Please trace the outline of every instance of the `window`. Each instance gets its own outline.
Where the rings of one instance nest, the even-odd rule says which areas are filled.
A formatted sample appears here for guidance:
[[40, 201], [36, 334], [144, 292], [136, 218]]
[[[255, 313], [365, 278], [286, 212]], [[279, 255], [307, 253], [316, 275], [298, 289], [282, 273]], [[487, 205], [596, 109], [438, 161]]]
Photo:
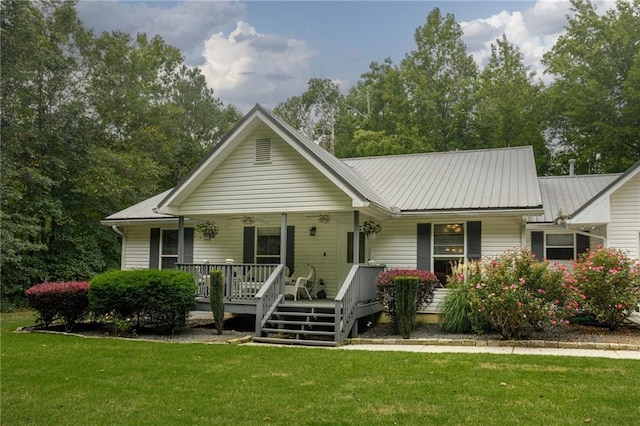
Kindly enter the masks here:
[[280, 234], [280, 228], [276, 227], [263, 227], [257, 228], [256, 237], [256, 264], [278, 264], [280, 260], [280, 245], [281, 241]]
[[[354, 233], [352, 232], [347, 232], [347, 263], [353, 263], [353, 251], [354, 247], [353, 243]], [[358, 263], [363, 264], [365, 263], [365, 235], [363, 232], [359, 232], [359, 256]]]
[[433, 250], [434, 264], [433, 271], [443, 285], [446, 285], [446, 277], [451, 274], [453, 266], [464, 259], [465, 255], [465, 223], [454, 223], [452, 224], [433, 224]]
[[571, 234], [546, 234], [546, 258], [549, 260], [568, 260], [575, 259], [575, 247], [574, 234], [570, 233]]
[[175, 264], [177, 263], [178, 255], [178, 230], [162, 230], [161, 247], [161, 263], [160, 268], [164, 270], [169, 269], [175, 269]]
[[267, 163], [271, 161], [271, 139], [267, 138], [259, 138], [261, 139], [256, 139], [255, 144], [255, 154], [254, 159], [256, 163]]

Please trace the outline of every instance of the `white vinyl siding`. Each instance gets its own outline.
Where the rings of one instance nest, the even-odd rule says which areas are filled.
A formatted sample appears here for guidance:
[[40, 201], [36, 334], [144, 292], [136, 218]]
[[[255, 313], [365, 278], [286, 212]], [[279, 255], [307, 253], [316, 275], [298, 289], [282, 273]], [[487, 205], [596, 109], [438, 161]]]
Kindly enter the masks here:
[[129, 226], [124, 229], [126, 239], [122, 253], [122, 269], [132, 269], [149, 268], [150, 236], [150, 227], [146, 226]]
[[[289, 211], [319, 211], [343, 210], [351, 207], [351, 199], [305, 159], [274, 133], [259, 128], [241, 143], [202, 183], [180, 206], [181, 213], [185, 215], [210, 214], [263, 213]], [[271, 161], [267, 163], [255, 163], [255, 140], [263, 138], [271, 138]]]
[[627, 252], [630, 257], [636, 259], [640, 258], [639, 238], [640, 228], [640, 174], [637, 175], [628, 181], [610, 196], [610, 221], [607, 231], [607, 246], [619, 248]]

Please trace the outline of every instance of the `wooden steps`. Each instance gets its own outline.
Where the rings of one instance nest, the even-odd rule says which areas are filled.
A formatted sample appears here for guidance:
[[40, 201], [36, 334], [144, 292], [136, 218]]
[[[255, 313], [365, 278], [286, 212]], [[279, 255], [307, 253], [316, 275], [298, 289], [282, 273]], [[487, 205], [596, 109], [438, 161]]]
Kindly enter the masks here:
[[336, 346], [335, 335], [335, 308], [332, 303], [307, 301], [292, 302], [288, 301], [280, 304], [266, 321], [260, 336], [253, 337], [255, 342], [319, 346]]

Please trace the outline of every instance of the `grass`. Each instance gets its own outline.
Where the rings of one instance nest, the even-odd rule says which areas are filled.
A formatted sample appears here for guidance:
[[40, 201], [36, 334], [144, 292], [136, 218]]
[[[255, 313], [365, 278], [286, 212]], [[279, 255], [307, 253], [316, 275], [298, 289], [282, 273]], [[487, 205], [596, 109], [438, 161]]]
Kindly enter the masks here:
[[473, 354], [434, 354], [346, 351], [318, 349], [158, 343], [111, 339], [94, 339], [55, 335], [11, 333], [19, 326], [33, 324], [33, 314], [23, 312], [1, 315], [1, 425], [73, 425], [182, 424], [206, 425], [311, 424], [371, 425], [408, 424], [586, 424], [636, 424], [640, 415], [640, 365], [638, 361], [592, 358]]

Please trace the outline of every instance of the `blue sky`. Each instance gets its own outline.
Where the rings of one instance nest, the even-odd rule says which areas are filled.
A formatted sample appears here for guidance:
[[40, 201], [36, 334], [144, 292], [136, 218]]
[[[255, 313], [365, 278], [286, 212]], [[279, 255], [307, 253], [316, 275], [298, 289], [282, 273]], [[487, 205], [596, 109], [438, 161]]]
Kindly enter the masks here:
[[[258, 101], [269, 108], [305, 90], [310, 77], [327, 77], [339, 82], [344, 92], [366, 71], [372, 61], [382, 62], [388, 56], [397, 64], [414, 48], [413, 35], [417, 27], [423, 25], [429, 12], [436, 6], [444, 13], [453, 13], [464, 32], [463, 40], [480, 66], [486, 61], [492, 42], [503, 34], [520, 48], [525, 57], [525, 63], [542, 78], [548, 80], [552, 77], [542, 75], [540, 60], [562, 33], [570, 7], [569, 0], [493, 1], [474, 0], [458, 1], [315, 1], [266, 1], [232, 2], [208, 0], [194, 1], [160, 1], [148, 2], [109, 0], [81, 0], [77, 7], [81, 21], [97, 32], [119, 30], [131, 33], [143, 32], [160, 35], [166, 42], [179, 48], [189, 65], [200, 67], [209, 85], [225, 103], [232, 103], [245, 112]], [[600, 13], [614, 4], [602, 0], [594, 0]]]

